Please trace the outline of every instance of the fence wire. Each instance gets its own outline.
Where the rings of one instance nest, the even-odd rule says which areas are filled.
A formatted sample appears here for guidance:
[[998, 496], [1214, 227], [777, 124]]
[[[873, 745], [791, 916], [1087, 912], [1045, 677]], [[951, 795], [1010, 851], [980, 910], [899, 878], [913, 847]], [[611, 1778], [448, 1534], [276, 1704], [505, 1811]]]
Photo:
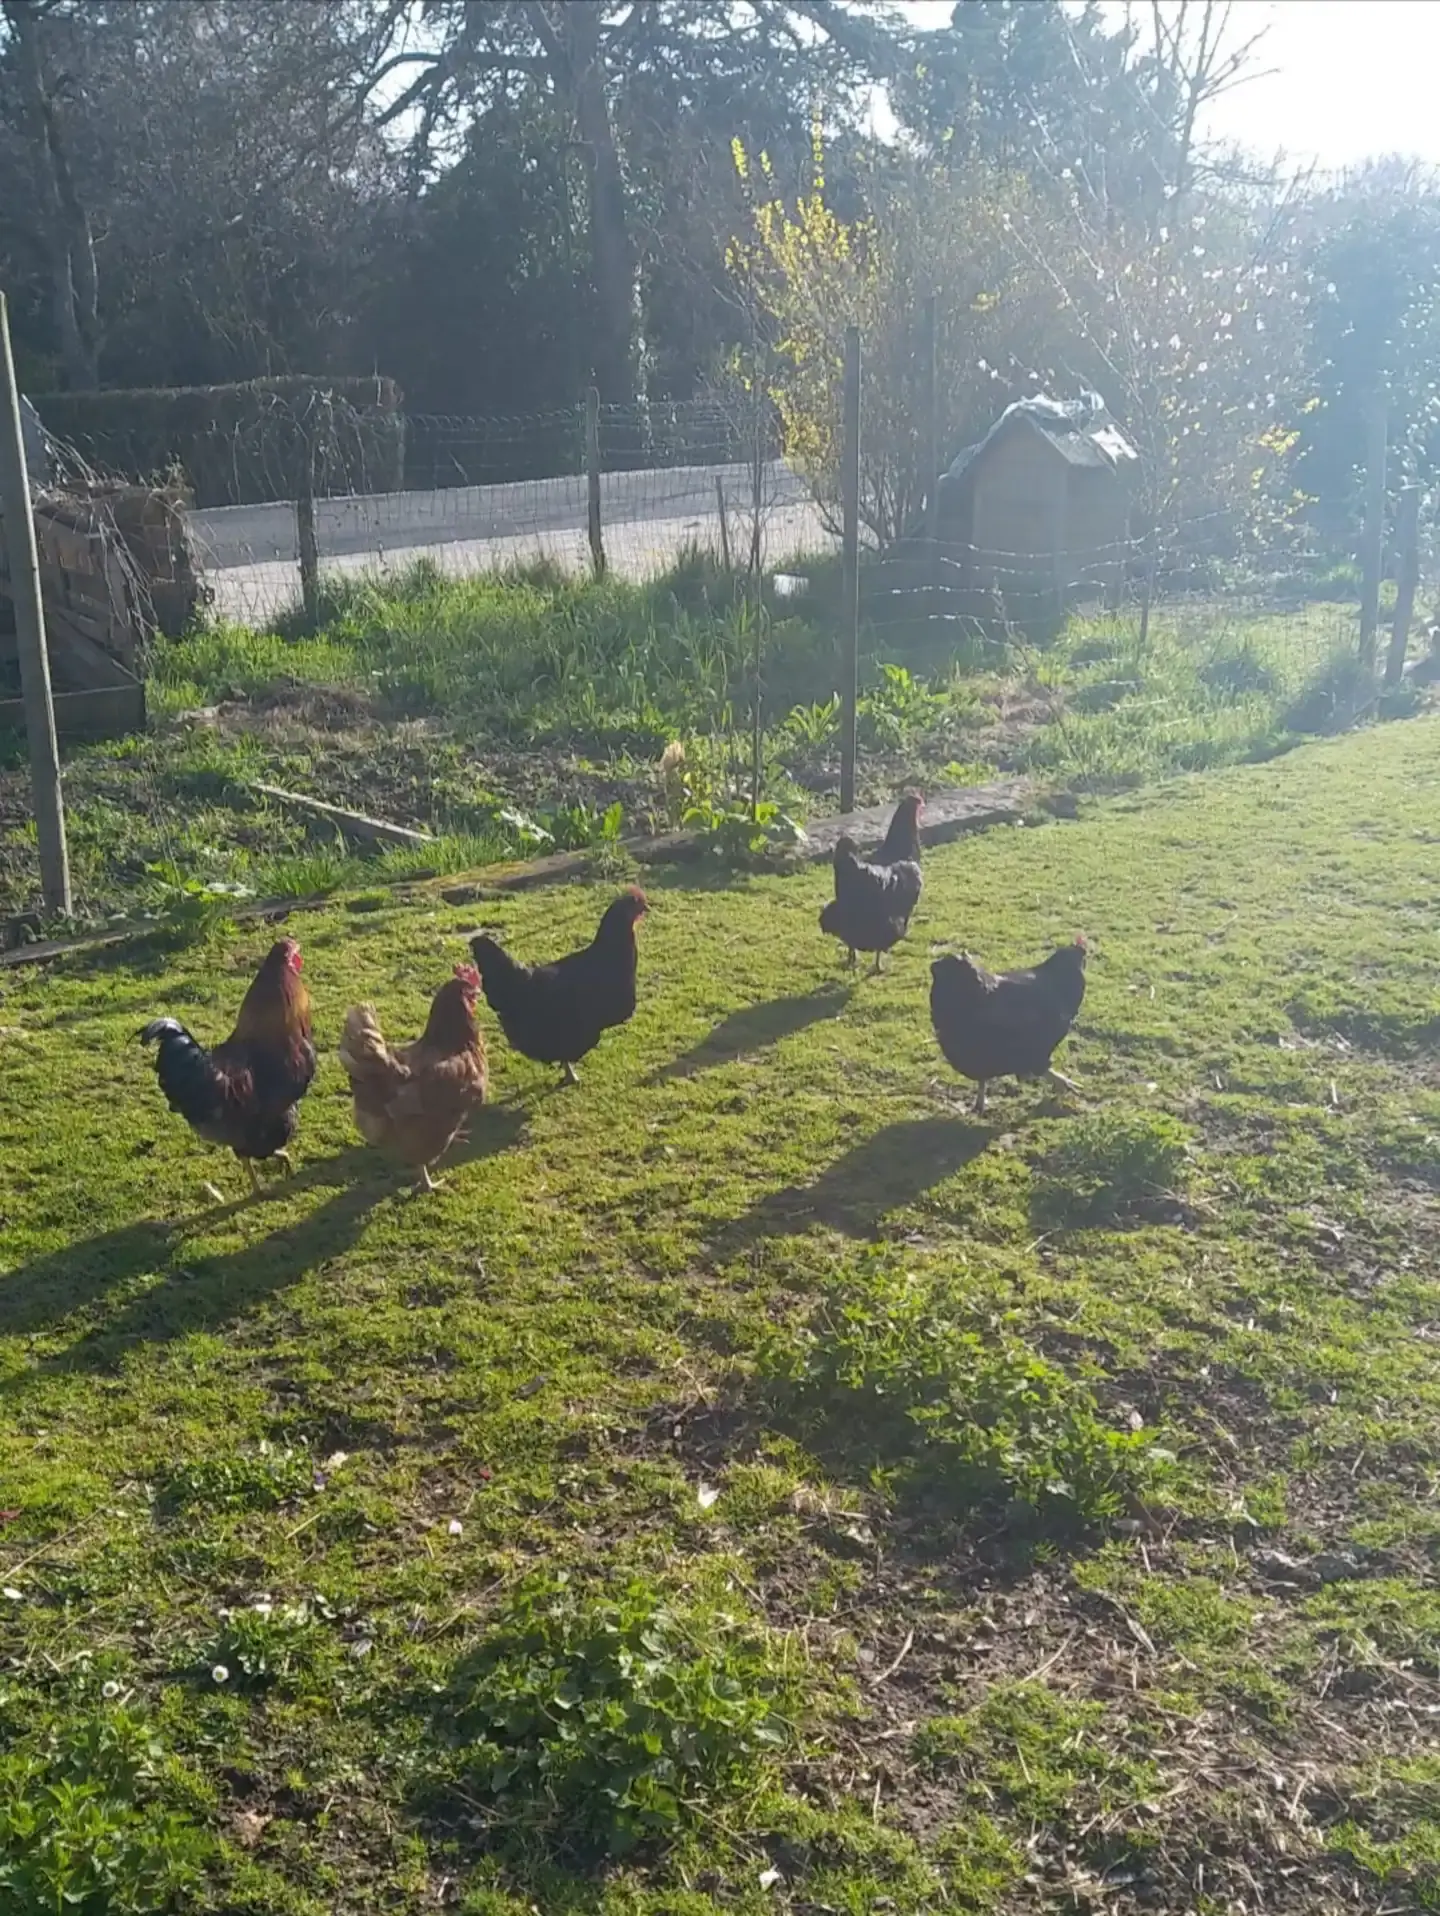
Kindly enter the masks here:
[[[258, 420], [218, 426], [197, 457], [215, 485], [272, 495], [253, 504], [196, 506], [187, 517], [196, 559], [218, 615], [255, 628], [275, 624], [301, 600], [302, 518], [310, 517], [321, 577], [395, 579], [421, 563], [450, 580], [544, 565], [579, 577], [593, 568], [591, 468], [598, 469], [599, 528], [605, 568], [631, 581], [663, 573], [690, 551], [706, 553], [740, 571], [801, 572], [838, 553], [834, 519], [781, 456], [774, 415], [745, 393], [724, 399], [570, 408], [510, 417], [364, 414], [326, 394], [270, 398]], [[1217, 693], [1313, 676], [1341, 649], [1358, 649], [1357, 576], [1330, 556], [1292, 549], [1240, 560], [1228, 555], [1229, 517], [1215, 512], [1144, 541], [1129, 539], [1073, 556], [992, 551], [941, 540], [916, 540], [861, 556], [864, 650], [941, 665], [963, 648], [1044, 649], [1067, 620], [1072, 644], [1116, 651], [1115, 631], [1154, 633], [1213, 673]], [[774, 605], [828, 588], [780, 578]], [[1433, 597], [1423, 583], [1415, 623], [1420, 643]], [[1425, 582], [1436, 578], [1436, 553], [1425, 543]], [[1385, 657], [1388, 606], [1376, 647]]]
[[[422, 560], [446, 577], [461, 578], [544, 563], [578, 575], [592, 567], [585, 412], [581, 410], [480, 420], [419, 414], [405, 420], [404, 488], [384, 491], [349, 490], [344, 486], [345, 454], [359, 437], [351, 426], [336, 450], [327, 438], [314, 461], [314, 527], [322, 573], [394, 577]], [[618, 577], [641, 579], [666, 569], [691, 548], [743, 566], [828, 547], [830, 535], [804, 484], [780, 459], [772, 425], [710, 403], [599, 409], [598, 422], [600, 524], [605, 563]], [[300, 537], [294, 493], [282, 469], [274, 473], [276, 498], [264, 503], [196, 508], [189, 517], [197, 551], [221, 616], [249, 625], [269, 624], [293, 605], [300, 593]], [[247, 469], [254, 469], [257, 453], [247, 446]]]

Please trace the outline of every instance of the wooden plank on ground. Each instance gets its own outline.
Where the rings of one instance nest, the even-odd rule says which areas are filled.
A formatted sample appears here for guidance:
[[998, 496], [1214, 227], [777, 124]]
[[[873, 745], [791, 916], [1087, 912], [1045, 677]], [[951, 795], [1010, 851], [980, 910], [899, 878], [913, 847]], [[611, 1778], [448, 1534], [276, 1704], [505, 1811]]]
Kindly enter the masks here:
[[276, 802], [334, 823], [352, 837], [371, 842], [423, 847], [434, 842], [432, 834], [370, 817], [308, 796], [254, 781], [249, 789]]

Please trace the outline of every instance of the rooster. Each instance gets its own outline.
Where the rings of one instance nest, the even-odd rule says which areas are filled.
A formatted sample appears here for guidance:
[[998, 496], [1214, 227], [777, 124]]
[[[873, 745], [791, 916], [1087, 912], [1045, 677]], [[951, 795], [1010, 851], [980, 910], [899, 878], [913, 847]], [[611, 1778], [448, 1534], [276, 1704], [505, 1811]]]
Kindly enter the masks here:
[[635, 1010], [637, 969], [636, 926], [648, 908], [644, 892], [632, 885], [608, 906], [592, 943], [549, 964], [528, 966], [512, 958], [492, 937], [479, 935], [470, 944], [487, 1000], [513, 1049], [538, 1062], [563, 1065], [564, 1083], [577, 1082], [576, 1063], [596, 1046], [605, 1030], [629, 1021]]
[[357, 1005], [347, 1013], [338, 1057], [350, 1080], [357, 1128], [367, 1143], [385, 1149], [401, 1162], [418, 1168], [416, 1191], [437, 1189], [430, 1169], [455, 1139], [470, 1111], [484, 1100], [487, 1087], [486, 1057], [474, 1014], [481, 983], [474, 966], [462, 965], [434, 995], [424, 1032], [416, 1042], [393, 1049], [386, 1044], [372, 1005]]
[[833, 856], [835, 897], [820, 913], [820, 929], [842, 941], [849, 949], [849, 966], [855, 967], [857, 950], [875, 953], [874, 972], [881, 970], [882, 956], [904, 937], [923, 888], [918, 822], [924, 806], [920, 795], [911, 793], [903, 797], [891, 821], [885, 839], [871, 861], [862, 860], [852, 839], [843, 835], [836, 843]]
[[273, 944], [244, 997], [231, 1036], [209, 1051], [177, 1020], [167, 1016], [149, 1022], [138, 1035], [142, 1043], [157, 1045], [155, 1064], [160, 1087], [171, 1110], [182, 1116], [203, 1141], [229, 1149], [246, 1164], [253, 1190], [260, 1189], [256, 1161], [278, 1159], [290, 1170], [288, 1147], [298, 1126], [298, 1105], [311, 1084], [316, 1068], [309, 995], [301, 978], [302, 959], [298, 942], [288, 937]]
[[943, 956], [932, 964], [931, 1021], [945, 1058], [957, 1072], [978, 1084], [975, 1112], [984, 1114], [988, 1081], [999, 1077], [1046, 1078], [1071, 1092], [1079, 1087], [1051, 1068], [1051, 1055], [1067, 1035], [1084, 999], [1087, 946], [1082, 936], [1032, 968], [993, 974], [968, 954]]

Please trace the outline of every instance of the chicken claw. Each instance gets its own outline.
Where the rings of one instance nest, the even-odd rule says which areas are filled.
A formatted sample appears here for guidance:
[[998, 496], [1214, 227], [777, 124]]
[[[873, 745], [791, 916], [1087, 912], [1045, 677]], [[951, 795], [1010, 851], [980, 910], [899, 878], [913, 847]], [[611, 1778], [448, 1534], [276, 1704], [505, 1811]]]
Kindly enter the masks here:
[[293, 1161], [288, 1151], [282, 1148], [272, 1153], [273, 1157], [281, 1162], [285, 1168], [285, 1175], [290, 1178], [295, 1175]]
[[215, 1204], [223, 1206], [227, 1201], [224, 1195], [212, 1181], [203, 1181], [201, 1188], [204, 1195]]
[[1047, 1071], [1046, 1075], [1048, 1080], [1052, 1085], [1078, 1095], [1082, 1088], [1073, 1080], [1052, 1068]]
[[580, 1079], [573, 1063], [566, 1061], [563, 1068], [562, 1084], [577, 1084]]
[[417, 1180], [411, 1188], [412, 1195], [418, 1195], [435, 1191], [441, 1188], [444, 1181], [432, 1178], [428, 1165], [422, 1165]]

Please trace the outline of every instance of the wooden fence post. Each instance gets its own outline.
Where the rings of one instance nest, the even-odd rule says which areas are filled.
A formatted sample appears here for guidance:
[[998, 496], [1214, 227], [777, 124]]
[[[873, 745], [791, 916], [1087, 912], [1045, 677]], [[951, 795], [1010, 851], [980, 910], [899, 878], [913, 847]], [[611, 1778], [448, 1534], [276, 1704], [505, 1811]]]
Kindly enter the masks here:
[[589, 544], [593, 576], [598, 580], [606, 575], [606, 559], [603, 543], [601, 512], [601, 468], [599, 422], [600, 406], [598, 390], [592, 386], [587, 392], [586, 407], [585, 440], [587, 480], [587, 516]]
[[724, 572], [728, 577], [733, 570], [727, 506], [723, 480], [717, 476], [715, 483], [716, 489], [722, 562]]
[[298, 554], [303, 610], [307, 630], [313, 634], [318, 628], [320, 612], [319, 556], [315, 514], [314, 482], [315, 478], [315, 449], [313, 437], [307, 424], [302, 430], [299, 482], [295, 504]]
[[1396, 605], [1385, 672], [1386, 686], [1398, 685], [1403, 675], [1420, 569], [1419, 522], [1421, 486], [1411, 483], [1401, 489], [1397, 533], [1399, 573]]
[[1359, 645], [1360, 664], [1372, 673], [1375, 669], [1383, 550], [1387, 422], [1385, 397], [1378, 394], [1372, 401], [1367, 417], [1365, 503], [1361, 553], [1362, 587]]
[[861, 340], [858, 326], [846, 327], [844, 356], [843, 428], [840, 471], [842, 510], [841, 673], [841, 813], [850, 813], [855, 807], [857, 740], [859, 614], [859, 471], [861, 412]]
[[24, 450], [18, 388], [11, 346], [6, 298], [0, 292], [0, 501], [14, 614], [44, 903], [50, 912], [69, 917], [72, 904], [62, 792], [45, 629], [39, 561]]

